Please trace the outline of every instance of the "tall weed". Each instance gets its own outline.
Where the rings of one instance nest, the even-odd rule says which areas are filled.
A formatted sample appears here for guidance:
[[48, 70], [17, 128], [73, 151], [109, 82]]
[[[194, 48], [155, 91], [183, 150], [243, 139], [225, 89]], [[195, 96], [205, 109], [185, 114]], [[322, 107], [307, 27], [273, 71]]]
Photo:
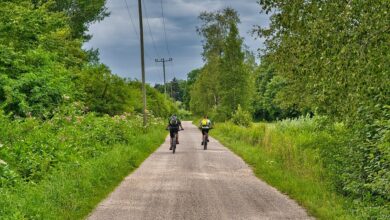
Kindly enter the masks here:
[[148, 127], [142, 127], [142, 117], [136, 114], [126, 114], [112, 117], [108, 116], [98, 117], [93, 114], [67, 114], [63, 112], [54, 116], [51, 120], [43, 121], [33, 118], [11, 120], [0, 112], [0, 193], [2, 197], [0, 201], [0, 219], [80, 219], [89, 213], [97, 203], [107, 195], [121, 180], [125, 176], [138, 165], [163, 142], [166, 133], [161, 122], [151, 116]]
[[291, 196], [308, 208], [310, 212], [321, 219], [385, 219], [390, 216], [388, 201], [384, 200], [366, 199], [364, 195], [358, 198], [347, 193], [344, 188], [345, 184], [344, 176], [348, 170], [357, 164], [351, 164], [351, 148], [353, 133], [342, 123], [330, 123], [326, 117], [304, 118], [285, 120], [271, 124], [257, 123], [249, 128], [240, 127], [230, 123], [218, 124], [213, 134], [250, 164], [254, 169], [255, 173], [268, 182]]

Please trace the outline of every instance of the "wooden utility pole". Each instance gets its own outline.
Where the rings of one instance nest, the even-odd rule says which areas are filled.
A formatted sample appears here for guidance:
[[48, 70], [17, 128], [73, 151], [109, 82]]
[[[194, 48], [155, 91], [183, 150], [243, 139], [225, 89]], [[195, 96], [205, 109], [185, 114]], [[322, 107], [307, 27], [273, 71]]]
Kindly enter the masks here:
[[174, 60], [171, 58], [170, 58], [167, 60], [164, 58], [159, 59], [161, 60], [155, 59], [155, 62], [159, 62], [163, 63], [163, 68], [164, 84], [164, 93], [166, 97], [167, 95], [166, 80], [165, 68], [165, 64], [166, 62], [170, 62]]
[[142, 82], [143, 103], [143, 125], [146, 126], [147, 124], [146, 105], [146, 95], [145, 76], [145, 69], [144, 50], [144, 46], [143, 25], [142, 5], [141, 0], [138, 0], [139, 15], [140, 37], [141, 56]]

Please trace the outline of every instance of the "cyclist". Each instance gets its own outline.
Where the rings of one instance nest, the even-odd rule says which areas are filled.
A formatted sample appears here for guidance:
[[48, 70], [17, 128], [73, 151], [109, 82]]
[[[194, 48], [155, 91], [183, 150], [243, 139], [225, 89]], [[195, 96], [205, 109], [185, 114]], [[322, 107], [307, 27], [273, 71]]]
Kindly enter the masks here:
[[[182, 126], [181, 122], [178, 117], [174, 114], [169, 118], [167, 128], [170, 132], [170, 137], [173, 138], [176, 133], [176, 144], [179, 144], [178, 135], [178, 133], [179, 129], [184, 130]], [[172, 146], [171, 145], [170, 150], [172, 150]]]
[[[202, 120], [201, 120], [200, 124], [200, 128], [202, 132], [202, 140], [201, 145], [203, 145], [203, 136], [207, 133], [208, 135], [209, 130], [212, 128], [211, 123], [211, 121], [209, 120], [207, 115], [206, 114]], [[209, 140], [206, 141], [209, 142]]]

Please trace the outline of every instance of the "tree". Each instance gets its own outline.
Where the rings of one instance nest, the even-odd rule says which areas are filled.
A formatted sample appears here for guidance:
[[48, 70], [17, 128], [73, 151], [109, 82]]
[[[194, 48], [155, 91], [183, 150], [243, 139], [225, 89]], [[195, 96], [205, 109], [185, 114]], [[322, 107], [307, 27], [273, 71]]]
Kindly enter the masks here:
[[204, 59], [207, 60], [215, 56], [217, 57], [221, 57], [223, 53], [224, 43], [225, 39], [228, 35], [230, 23], [239, 23], [240, 21], [237, 11], [228, 7], [224, 9], [214, 12], [202, 12], [199, 17], [199, 18], [203, 23], [201, 27], [197, 27], [197, 31], [199, 35], [200, 35], [204, 38], [203, 43], [203, 52], [202, 54]]
[[132, 101], [130, 97], [132, 92], [127, 85], [127, 81], [115, 75], [111, 74], [111, 71], [104, 65], [101, 64], [96, 66], [91, 66], [88, 68], [84, 69], [79, 78], [78, 85], [82, 86], [83, 90], [85, 94], [82, 98], [85, 103], [90, 110], [96, 112], [103, 114], [115, 115], [120, 114], [124, 112], [130, 112], [134, 110], [131, 104]]
[[283, 100], [279, 100], [278, 96], [280, 92], [286, 85], [286, 80], [281, 77], [282, 76], [275, 75], [275, 71], [273, 66], [264, 58], [259, 66], [256, 70], [255, 85], [255, 96], [253, 101], [253, 105], [254, 117], [259, 120], [272, 121], [278, 120], [286, 118], [295, 118], [301, 115], [300, 111], [297, 110], [295, 106], [290, 106], [285, 104]]
[[212, 111], [216, 109], [219, 102], [218, 89], [217, 74], [219, 66], [218, 62], [212, 61], [213, 62], [206, 63], [199, 74], [195, 83], [191, 86], [190, 97], [191, 97], [190, 104], [190, 110], [194, 113], [199, 115], [208, 114]]
[[85, 40], [90, 40], [91, 36], [86, 34], [87, 31], [90, 24], [94, 22], [102, 20], [109, 15], [105, 6], [107, 0], [52, 0], [54, 1], [46, 0], [31, 0], [35, 7], [39, 7], [45, 4], [49, 3], [49, 10], [55, 12], [64, 12], [69, 19], [69, 24], [71, 28], [73, 38], [81, 38]]
[[275, 69], [275, 74], [287, 81], [279, 95], [283, 103], [289, 105], [297, 105], [301, 108], [312, 108], [317, 114], [325, 115], [335, 121], [343, 121], [354, 133], [354, 137], [345, 151], [349, 155], [342, 155], [345, 162], [338, 167], [339, 178], [336, 182], [342, 185], [337, 187], [345, 194], [358, 198], [373, 199], [378, 198], [377, 202], [390, 201], [388, 184], [390, 169], [390, 149], [389, 145], [390, 129], [390, 64], [389, 60], [390, 54], [389, 46], [390, 38], [390, 1], [289, 1], [287, 5], [285, 0], [260, 0], [259, 2], [265, 12], [274, 11], [269, 28], [260, 28], [256, 30], [259, 35], [266, 38], [266, 49], [263, 51]]
[[237, 25], [240, 21], [238, 14], [233, 8], [226, 8], [215, 12], [203, 12], [199, 17], [203, 24], [197, 28], [198, 33], [203, 37], [203, 57], [206, 63], [199, 73], [196, 81], [191, 88], [191, 94], [190, 109], [196, 114], [208, 114], [215, 119], [220, 120], [226, 120], [234, 113], [240, 104], [245, 111], [250, 109], [253, 87], [251, 82], [253, 77], [252, 71], [255, 65], [254, 58], [252, 54], [244, 50], [242, 40], [239, 35]]
[[186, 109], [188, 110], [190, 109], [190, 105], [191, 95], [190, 95], [192, 88], [198, 77], [201, 71], [201, 69], [196, 69], [194, 70], [193, 70], [187, 74], [187, 79], [184, 84], [181, 84], [181, 86], [183, 90], [183, 103]]
[[64, 97], [74, 98], [79, 90], [75, 85], [72, 79], [72, 72], [68, 67], [73, 66], [73, 72], [77, 72], [82, 63], [85, 62], [85, 53], [81, 48], [81, 42], [69, 38], [70, 34], [69, 26], [63, 21], [67, 18], [61, 13], [48, 12], [45, 7], [33, 8], [32, 4], [26, 1], [13, 2], [5, 1], [0, 8], [0, 54], [0, 98], [1, 108], [7, 113], [23, 117], [31, 115], [43, 118], [47, 118], [51, 116], [55, 108], [67, 101]]
[[244, 59], [245, 57], [242, 48], [242, 40], [239, 36], [237, 25], [233, 21], [230, 25], [229, 32], [224, 45], [224, 52], [221, 59], [221, 70], [218, 76], [218, 88], [220, 93], [221, 101], [219, 106], [220, 112], [224, 118], [230, 118], [239, 105], [244, 110], [248, 110], [251, 102], [251, 89], [253, 88], [250, 84], [250, 75], [244, 65]]

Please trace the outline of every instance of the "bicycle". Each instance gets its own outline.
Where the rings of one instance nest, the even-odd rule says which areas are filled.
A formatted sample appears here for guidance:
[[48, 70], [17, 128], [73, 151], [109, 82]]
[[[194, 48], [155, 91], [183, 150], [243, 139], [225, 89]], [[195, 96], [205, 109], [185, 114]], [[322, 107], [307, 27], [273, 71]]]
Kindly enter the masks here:
[[203, 142], [204, 150], [207, 150], [208, 137], [208, 133], [206, 131], [203, 136]]
[[171, 136], [171, 147], [173, 154], [175, 154], [177, 142], [177, 134], [176, 132], [172, 138]]
[[184, 130], [184, 129], [179, 130], [181, 129], [178, 130], [178, 131], [174, 133], [173, 137], [171, 137], [171, 148], [174, 155], [176, 150], [178, 132]]

